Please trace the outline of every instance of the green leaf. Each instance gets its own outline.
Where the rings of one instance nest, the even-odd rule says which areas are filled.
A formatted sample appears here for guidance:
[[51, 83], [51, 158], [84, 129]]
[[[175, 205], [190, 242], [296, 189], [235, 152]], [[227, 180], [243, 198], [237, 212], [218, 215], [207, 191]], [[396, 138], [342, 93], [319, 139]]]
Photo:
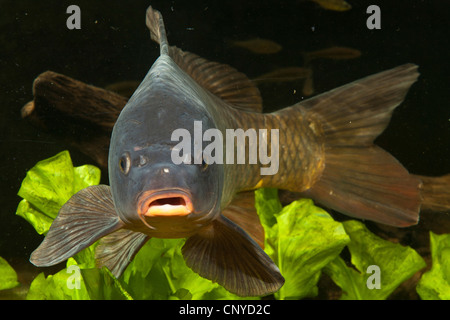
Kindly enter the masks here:
[[52, 157], [38, 162], [32, 169], [28, 171], [19, 191], [18, 195], [27, 200], [38, 210], [50, 217], [54, 219], [62, 205], [73, 195], [73, 184], [74, 178], [72, 161], [67, 151], [64, 151]]
[[282, 206], [278, 196], [278, 189], [270, 188], [262, 188], [255, 191], [255, 205], [260, 221], [264, 228], [269, 228], [273, 226], [276, 222], [275, 214], [279, 213], [282, 209]]
[[[40, 273], [32, 282], [27, 296], [27, 300], [91, 300], [84, 282], [79, 271], [66, 268], [55, 274], [45, 277], [44, 273]], [[79, 287], [75, 284], [78, 283]]]
[[[402, 282], [424, 266], [424, 262], [414, 250], [377, 238], [358, 221], [349, 221], [342, 224], [333, 220], [324, 210], [314, 206], [311, 200], [301, 199], [283, 208], [278, 198], [276, 189], [261, 189], [255, 192], [255, 205], [266, 235], [265, 250], [278, 266], [287, 283], [274, 296], [279, 299], [298, 299], [317, 295], [317, 285], [322, 269], [326, 271], [343, 290], [343, 299], [384, 299]], [[181, 253], [185, 239], [161, 239], [151, 238], [140, 250], [118, 281], [108, 270], [95, 268], [95, 243], [68, 260], [66, 269], [47, 277], [41, 274], [33, 281], [27, 298], [34, 299], [240, 299], [219, 285], [201, 277], [187, 267]], [[24, 198], [18, 206], [17, 213], [31, 223], [39, 234], [45, 234], [62, 205], [75, 193], [90, 185], [98, 184], [100, 180], [100, 169], [88, 165], [74, 168], [67, 151], [40, 162], [27, 173], [18, 194]], [[434, 269], [429, 276], [424, 276], [420, 294], [425, 298], [438, 296], [447, 299], [449, 273], [450, 247], [433, 238], [435, 245]], [[370, 265], [379, 266], [381, 275], [381, 289], [367, 289], [367, 280], [369, 276], [366, 272]], [[67, 272], [71, 266], [79, 267], [82, 275], [79, 290], [70, 285], [74, 275]], [[355, 268], [349, 267], [338, 255], [346, 244], [349, 248]], [[442, 289], [433, 282], [440, 282]]]
[[190, 299], [194, 300], [201, 299], [237, 299], [238, 297], [230, 293], [219, 285], [199, 276], [186, 265], [181, 253], [181, 249], [185, 241], [184, 239], [165, 239], [151, 238], [137, 254], [120, 279], [123, 287], [135, 299]]
[[94, 185], [100, 183], [100, 170], [94, 166], [90, 165], [86, 165], [74, 168], [68, 151], [64, 151], [48, 159], [38, 162], [33, 168], [29, 170], [19, 190], [18, 195], [24, 198], [19, 205], [16, 214], [27, 220], [36, 230], [40, 234], [45, 234], [48, 230], [53, 220], [57, 215], [59, 210], [71, 196], [80, 190], [90, 185]]
[[416, 290], [422, 299], [427, 300], [450, 300], [450, 234], [438, 235], [430, 232], [430, 241], [432, 261], [432, 266], [430, 270], [423, 274], [417, 286]]
[[[23, 199], [19, 204], [16, 214], [22, 217], [30, 223], [39, 234], [45, 234], [62, 206], [73, 194], [86, 187], [100, 183], [100, 169], [89, 164], [74, 168], [68, 151], [64, 151], [54, 156], [37, 163], [27, 174], [18, 193]], [[89, 295], [82, 279], [80, 280], [82, 285], [81, 289], [72, 289], [68, 282], [74, 277], [64, 269], [59, 272], [46, 278], [42, 273], [32, 283], [27, 298], [32, 299], [90, 299]], [[79, 268], [95, 268], [94, 252], [95, 244], [81, 251], [67, 262], [67, 266], [75, 265]]]
[[101, 173], [100, 169], [92, 165], [84, 165], [73, 168], [74, 178], [72, 194], [74, 194], [83, 189], [90, 186], [94, 185], [98, 185], [100, 182]]
[[19, 285], [19, 283], [17, 279], [17, 274], [14, 269], [10, 266], [6, 260], [1, 257], [0, 258], [0, 290], [4, 290], [13, 288]]
[[88, 269], [83, 269], [76, 263], [74, 259], [69, 259], [67, 263], [67, 267], [54, 275], [50, 275], [46, 278], [43, 273], [39, 274], [32, 282], [27, 297], [28, 300], [97, 300], [101, 299], [116, 300], [131, 300], [132, 298], [122, 287], [118, 280], [112, 275], [110, 271], [105, 268], [101, 269], [96, 268]]
[[53, 221], [53, 218], [51, 218], [35, 208], [24, 198], [19, 204], [18, 209], [17, 207], [16, 215], [23, 217], [27, 221], [33, 226], [38, 234], [42, 234], [46, 233], [49, 229]]
[[87, 269], [81, 269], [81, 273], [88, 292], [90, 299], [95, 300], [133, 300], [130, 294], [122, 287], [120, 283], [112, 274], [106, 267], [101, 269], [97, 268]]
[[343, 260], [339, 258], [329, 264], [324, 270], [343, 291], [341, 299], [358, 299], [377, 300], [386, 299], [399, 285], [425, 266], [425, 262], [416, 251], [410, 248], [381, 239], [370, 232], [362, 222], [351, 220], [343, 223], [346, 231], [351, 240], [347, 245], [351, 254], [351, 261], [356, 269], [347, 266]]
[[360, 294], [360, 290], [365, 286], [367, 281], [368, 275], [362, 274], [358, 271], [353, 268], [347, 267], [346, 262], [339, 256], [333, 260], [324, 268], [324, 272], [329, 275], [336, 285], [338, 285], [344, 292], [340, 299], [346, 299], [360, 300], [364, 298]]
[[[261, 189], [256, 191], [256, 207], [266, 234], [266, 252], [278, 266], [286, 281], [284, 285], [274, 296], [278, 299], [297, 299], [316, 296], [318, 292], [317, 284], [323, 267], [336, 257], [349, 241], [342, 224], [333, 220], [330, 215], [320, 208], [314, 206], [312, 200], [302, 199], [294, 202], [279, 211], [281, 206], [276, 193], [272, 190]], [[274, 215], [275, 221], [271, 220], [270, 215]]]
[[162, 260], [166, 259], [167, 252], [181, 240], [175, 240], [151, 238], [141, 249], [136, 255], [120, 278], [122, 285], [134, 299], [140, 300], [147, 299], [166, 299], [170, 296], [171, 292], [170, 284], [162, 268]]

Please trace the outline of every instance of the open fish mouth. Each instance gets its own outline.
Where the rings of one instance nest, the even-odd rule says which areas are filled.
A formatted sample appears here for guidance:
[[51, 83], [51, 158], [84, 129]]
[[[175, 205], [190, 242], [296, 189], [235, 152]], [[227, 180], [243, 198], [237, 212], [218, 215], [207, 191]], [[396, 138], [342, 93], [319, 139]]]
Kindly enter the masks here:
[[177, 216], [186, 216], [194, 211], [194, 207], [189, 195], [185, 192], [180, 190], [166, 190], [168, 191], [146, 192], [140, 196], [138, 204], [139, 212], [139, 216], [152, 217]]

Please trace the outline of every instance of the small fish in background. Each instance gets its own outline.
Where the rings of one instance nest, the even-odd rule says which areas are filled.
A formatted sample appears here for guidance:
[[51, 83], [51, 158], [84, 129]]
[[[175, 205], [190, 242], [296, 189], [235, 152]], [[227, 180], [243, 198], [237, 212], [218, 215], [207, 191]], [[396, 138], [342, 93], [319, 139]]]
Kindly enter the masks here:
[[303, 80], [303, 84], [302, 93], [305, 97], [314, 94], [313, 81], [313, 74], [312, 67], [296, 67], [285, 67], [276, 69], [272, 71], [259, 76], [253, 79], [252, 81], [258, 84], [290, 82], [298, 80]]
[[273, 54], [277, 53], [282, 50], [282, 46], [272, 40], [260, 38], [254, 38], [249, 40], [239, 41], [232, 41], [231, 44], [232, 46], [241, 47], [246, 49], [256, 54]]
[[342, 60], [346, 60], [353, 59], [357, 58], [361, 56], [361, 51], [352, 48], [336, 46], [333, 47], [305, 53], [305, 60], [310, 61], [316, 59], [321, 59]]
[[302, 90], [302, 94], [305, 96], [310, 96], [314, 94], [314, 86], [312, 72], [311, 73], [305, 80], [303, 84]]
[[311, 76], [312, 72], [312, 68], [298, 67], [293, 66], [291, 67], [282, 67], [261, 75], [251, 80], [257, 83], [270, 83], [289, 82], [294, 81], [300, 79], [305, 79]]
[[[338, 46], [334, 46], [328, 48], [310, 52], [303, 53], [305, 67], [312, 69], [312, 61], [318, 59], [341, 60], [346, 60], [353, 59], [357, 58], [361, 56], [361, 51], [351, 48]], [[311, 72], [310, 76], [305, 79], [303, 87], [302, 92], [305, 96], [309, 96], [314, 94], [313, 73]]]
[[352, 7], [350, 4], [343, 0], [309, 0], [316, 3], [325, 9], [335, 11], [347, 11], [351, 9]]
[[[151, 238], [186, 238], [182, 251], [186, 264], [201, 276], [220, 284], [231, 292], [241, 296], [260, 296], [276, 292], [285, 282], [280, 270], [261, 247], [264, 242], [263, 232], [253, 228], [258, 218], [254, 207], [241, 205], [255, 199], [251, 190], [264, 187], [277, 188], [299, 193], [327, 207], [350, 216], [398, 227], [417, 225], [421, 208], [449, 199], [449, 179], [442, 180], [439, 192], [435, 192], [436, 182], [432, 177], [425, 185], [418, 176], [412, 175], [391, 155], [372, 142], [388, 125], [393, 111], [404, 99], [409, 89], [419, 76], [416, 64], [406, 64], [361, 79], [272, 113], [262, 113], [262, 99], [256, 86], [243, 74], [229, 66], [207, 60], [168, 44], [163, 19], [159, 12], [149, 7], [147, 11], [147, 23], [152, 39], [160, 44], [160, 55], [121, 112], [113, 128], [108, 159], [110, 185], [91, 186], [76, 193], [60, 210], [42, 243], [32, 254], [30, 260], [35, 266], [50, 266], [62, 262], [98, 240], [96, 258], [99, 267], [107, 267], [116, 277], [120, 276], [138, 251]], [[279, 170], [274, 175], [263, 175], [261, 163], [207, 163], [202, 149], [186, 156], [195, 163], [174, 163], [172, 153], [179, 143], [171, 138], [175, 130], [182, 129], [195, 136], [194, 121], [201, 121], [204, 130], [215, 129], [223, 133], [229, 129], [274, 130], [280, 134], [276, 140], [269, 133], [264, 138], [270, 141], [271, 151], [277, 149]], [[450, 203], [444, 202], [444, 209], [450, 209]]]

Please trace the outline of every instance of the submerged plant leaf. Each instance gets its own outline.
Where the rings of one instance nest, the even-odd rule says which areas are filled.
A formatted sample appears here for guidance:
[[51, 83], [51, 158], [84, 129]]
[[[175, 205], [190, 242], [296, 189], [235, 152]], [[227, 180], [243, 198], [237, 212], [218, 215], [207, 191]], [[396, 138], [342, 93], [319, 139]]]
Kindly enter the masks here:
[[270, 229], [277, 221], [274, 214], [278, 214], [283, 208], [278, 196], [278, 190], [273, 188], [262, 188], [255, 191], [255, 206], [261, 223], [265, 229]]
[[382, 299], [386, 299], [399, 285], [425, 266], [425, 262], [416, 251], [410, 248], [381, 239], [370, 232], [362, 222], [351, 220], [343, 223], [346, 231], [351, 240], [347, 245], [351, 254], [351, 261], [356, 269], [348, 267], [344, 261], [339, 257], [328, 265], [324, 270], [343, 291], [341, 299], [363, 299], [367, 300]]
[[72, 195], [73, 183], [73, 165], [67, 151], [64, 151], [52, 157], [38, 162], [33, 168], [29, 170], [19, 190], [18, 195], [27, 200], [39, 211], [54, 219], [57, 215], [60, 208]]
[[36, 230], [39, 234], [43, 234], [47, 232], [53, 219], [57, 216], [59, 210], [71, 196], [80, 190], [90, 185], [98, 184], [100, 181], [100, 169], [91, 165], [86, 165], [74, 168], [68, 151], [64, 151], [54, 156], [38, 162], [33, 168], [29, 170], [19, 190], [18, 195], [24, 198], [19, 205], [16, 214], [21, 216], [29, 222]]
[[130, 294], [123, 288], [119, 282], [108, 269], [104, 267], [101, 269], [97, 268], [85, 269], [81, 269], [82, 276], [91, 300], [133, 300]]
[[199, 276], [186, 265], [181, 253], [181, 249], [185, 241], [184, 239], [164, 239], [152, 238], [141, 249], [127, 268], [120, 279], [123, 287], [132, 295], [134, 299], [182, 299], [186, 300], [211, 299], [237, 299], [238, 297], [230, 293], [219, 285]]
[[124, 272], [120, 279], [123, 287], [128, 291], [133, 298], [138, 300], [145, 299], [167, 299], [171, 293], [170, 286], [164, 273], [162, 270], [161, 261], [172, 246], [176, 245], [176, 240], [172, 240], [151, 238], [139, 251]]
[[[40, 273], [32, 282], [27, 296], [27, 300], [91, 300], [84, 282], [80, 275], [76, 271], [66, 268], [53, 275], [49, 275], [45, 277], [44, 273]], [[79, 288], [77, 285], [78, 282]]]
[[[325, 265], [328, 273], [345, 292], [343, 298], [355, 298], [375, 299], [387, 297], [397, 285], [408, 278], [416, 271], [424, 266], [423, 260], [411, 249], [382, 240], [374, 236], [360, 222], [350, 221], [343, 224], [335, 221], [323, 210], [315, 206], [311, 200], [301, 199], [283, 208], [279, 200], [276, 189], [260, 189], [255, 192], [255, 205], [266, 235], [265, 250], [278, 266], [287, 283], [274, 295], [278, 299], [298, 299], [317, 295], [317, 282]], [[199, 276], [186, 265], [181, 253], [185, 239], [163, 239], [151, 238], [140, 250], [119, 279], [114, 278], [109, 270], [95, 268], [95, 243], [68, 260], [66, 268], [55, 274], [46, 277], [42, 273], [32, 282], [27, 298], [34, 299], [241, 299], [219, 285]], [[92, 166], [73, 167], [68, 152], [62, 152], [54, 157], [40, 162], [29, 171], [18, 194], [23, 198], [16, 212], [32, 224], [38, 233], [45, 234], [62, 205], [76, 192], [90, 185], [99, 184], [100, 170]], [[381, 271], [381, 290], [367, 291], [367, 266], [377, 264]], [[344, 246], [348, 245], [356, 269], [350, 268], [338, 256]], [[79, 289], [73, 288], [74, 275], [67, 272], [71, 266], [76, 266], [81, 273]], [[439, 249], [441, 261], [448, 259], [444, 249]]]
[[72, 257], [67, 262], [67, 267], [55, 274], [45, 277], [44, 273], [39, 274], [32, 282], [27, 296], [27, 300], [98, 300], [102, 299], [115, 300], [131, 300], [132, 298], [122, 287], [117, 279], [112, 275], [110, 271], [105, 268], [101, 269], [95, 268], [81, 268]]
[[[336, 257], [349, 241], [342, 224], [333, 220], [329, 214], [314, 205], [312, 200], [304, 199], [296, 201], [285, 207], [279, 212], [274, 212], [281, 208], [276, 192], [262, 189], [256, 191], [256, 207], [262, 222], [269, 220], [269, 224], [262, 223], [266, 234], [266, 246], [265, 250], [278, 266], [286, 281], [284, 285], [274, 296], [278, 299], [297, 299], [316, 296], [318, 292], [317, 284], [323, 267]], [[275, 216], [275, 223], [271, 225], [272, 221], [268, 217]]]
[[423, 274], [417, 286], [416, 290], [422, 299], [427, 300], [450, 300], [450, 234], [438, 235], [430, 232], [430, 241], [432, 261], [432, 266], [430, 270]]
[[[39, 234], [45, 234], [49, 229], [61, 206], [74, 194], [83, 188], [100, 183], [100, 169], [91, 165], [85, 165], [74, 168], [68, 151], [64, 151], [54, 156], [37, 163], [27, 174], [18, 193], [23, 199], [19, 204], [16, 214], [21, 216], [31, 224]], [[90, 299], [89, 295], [82, 279], [80, 280], [82, 285], [81, 289], [73, 288], [67, 283], [73, 278], [66, 268], [55, 274], [46, 277], [42, 273], [33, 281], [26, 299]], [[67, 262], [67, 266], [76, 265], [80, 268], [95, 268], [94, 250], [96, 243], [77, 254]]]
[[4, 290], [13, 288], [19, 285], [18, 279], [17, 278], [17, 274], [14, 269], [10, 266], [6, 260], [1, 257], [0, 258], [0, 290]]
[[42, 235], [48, 231], [54, 218], [51, 218], [40, 211], [36, 209], [26, 199], [22, 199], [18, 206], [16, 211], [16, 215], [20, 216], [30, 223], [35, 229], [37, 233]]

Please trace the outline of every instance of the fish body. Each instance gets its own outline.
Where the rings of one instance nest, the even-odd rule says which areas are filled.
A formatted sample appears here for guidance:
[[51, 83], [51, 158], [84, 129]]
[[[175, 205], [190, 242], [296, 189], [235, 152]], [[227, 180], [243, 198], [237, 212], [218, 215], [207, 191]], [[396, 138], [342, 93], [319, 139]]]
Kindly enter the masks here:
[[[117, 211], [122, 221], [132, 224], [144, 223], [144, 229], [150, 224], [154, 229], [150, 232], [151, 236], [170, 238], [178, 238], [190, 236], [197, 231], [197, 218], [210, 222], [220, 210], [220, 198], [208, 195], [213, 194], [220, 195], [222, 190], [223, 172], [221, 166], [209, 166], [206, 174], [202, 165], [174, 164], [171, 159], [172, 150], [178, 143], [171, 140], [171, 133], [180, 128], [187, 128], [193, 132], [193, 119], [201, 121], [205, 129], [215, 127], [214, 121], [207, 111], [207, 105], [213, 103], [208, 95], [194, 82], [188, 79], [167, 55], [162, 55], [155, 63], [120, 115], [113, 130], [109, 155], [109, 167], [111, 190]], [[164, 215], [152, 214], [145, 212], [146, 201], [150, 201], [154, 192], [148, 195], [148, 190], [163, 193], [171, 193], [175, 201], [179, 200], [186, 205], [194, 203], [194, 214], [189, 216], [173, 215], [170, 226], [164, 219]], [[140, 200], [135, 201], [137, 194]], [[160, 124], [164, 124], [163, 131]], [[189, 199], [200, 199], [195, 201]]]
[[[373, 139], [387, 127], [392, 112], [403, 100], [409, 88], [418, 76], [416, 65], [408, 64], [360, 80], [273, 113], [262, 114], [262, 102], [258, 90], [245, 76], [228, 66], [206, 60], [196, 55], [168, 45], [161, 13], [150, 7], [147, 11], [147, 23], [153, 40], [159, 43], [161, 54], [122, 111], [113, 129], [108, 160], [110, 185], [91, 186], [77, 193], [63, 206], [43, 242], [33, 253], [30, 260], [37, 266], [53, 265], [66, 259], [99, 239], [96, 254], [99, 266], [107, 266], [118, 278], [139, 249], [150, 237], [169, 238], [187, 238], [182, 252], [188, 266], [202, 276], [217, 282], [233, 293], [243, 296], [267, 295], [278, 290], [285, 282], [279, 270], [262, 249], [261, 230], [255, 227], [257, 218], [250, 205], [238, 206], [247, 191], [263, 187], [273, 187], [300, 193], [345, 214], [397, 226], [407, 226], [417, 223], [420, 206], [420, 180], [410, 174], [389, 154], [373, 144]], [[204, 138], [210, 133], [218, 133], [225, 138], [230, 130], [251, 133], [252, 128], [258, 133], [256, 145], [266, 144], [267, 154], [277, 155], [276, 173], [263, 174], [269, 163], [250, 161], [251, 144], [232, 144], [233, 154], [245, 151], [245, 161], [240, 165], [224, 154], [222, 163], [212, 162], [205, 155], [205, 142], [194, 138], [199, 135]], [[183, 153], [183, 162], [175, 164], [172, 155], [181, 153], [182, 141], [177, 133], [188, 133], [193, 142], [191, 152]], [[219, 144], [229, 146], [222, 140]]]
[[312, 69], [304, 67], [283, 67], [285, 68], [280, 68], [270, 72], [263, 74], [252, 80], [257, 83], [262, 82], [268, 83], [271, 82], [283, 82], [288, 81], [286, 82], [293, 81], [299, 79], [306, 79], [312, 75]]
[[272, 40], [259, 38], [254, 38], [252, 39], [240, 41], [235, 41], [231, 43], [235, 46], [244, 48], [256, 54], [273, 54], [277, 53], [282, 50], [282, 46]]
[[318, 59], [322, 58], [323, 59], [342, 60], [353, 59], [357, 58], [361, 56], [361, 52], [359, 50], [351, 48], [334, 46], [332, 47], [315, 51], [306, 53], [306, 58], [308, 62], [314, 59]]
[[318, 4], [323, 8], [328, 10], [337, 11], [345, 11], [349, 10], [353, 7], [345, 1], [343, 0], [311, 0]]

